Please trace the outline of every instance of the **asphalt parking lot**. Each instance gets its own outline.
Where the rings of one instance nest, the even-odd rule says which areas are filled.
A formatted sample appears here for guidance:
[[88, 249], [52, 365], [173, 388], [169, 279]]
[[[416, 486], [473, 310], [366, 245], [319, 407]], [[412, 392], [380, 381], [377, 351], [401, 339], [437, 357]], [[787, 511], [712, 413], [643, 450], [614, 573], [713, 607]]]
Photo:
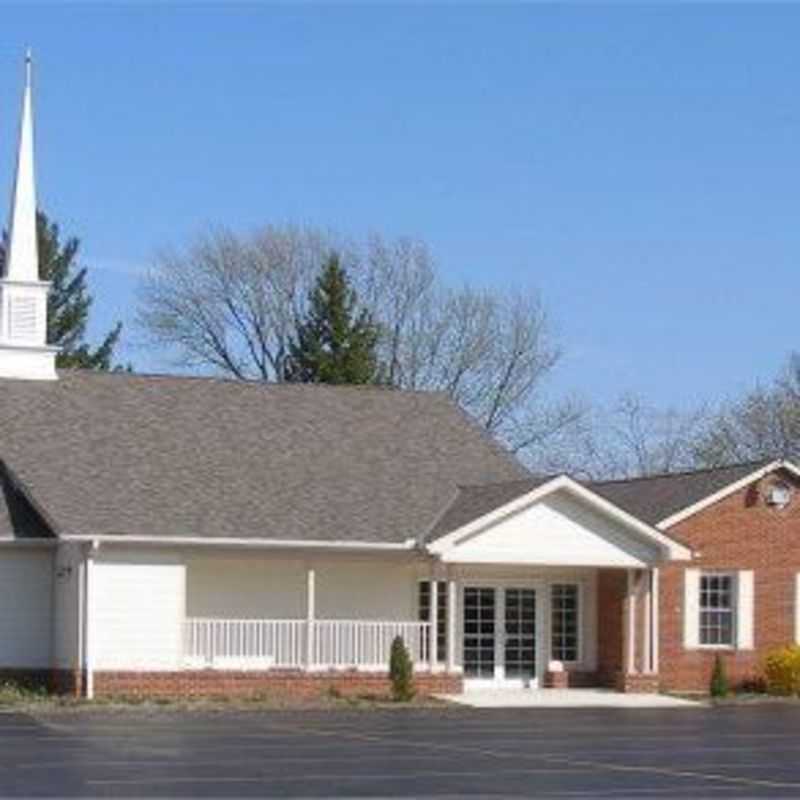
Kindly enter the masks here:
[[15, 713], [0, 714], [0, 792], [1, 796], [186, 797], [465, 797], [533, 796], [558, 798], [647, 797], [800, 797], [800, 707], [768, 705], [736, 708], [676, 710], [477, 710], [444, 708], [440, 710], [229, 712], [70, 712], [38, 717]]

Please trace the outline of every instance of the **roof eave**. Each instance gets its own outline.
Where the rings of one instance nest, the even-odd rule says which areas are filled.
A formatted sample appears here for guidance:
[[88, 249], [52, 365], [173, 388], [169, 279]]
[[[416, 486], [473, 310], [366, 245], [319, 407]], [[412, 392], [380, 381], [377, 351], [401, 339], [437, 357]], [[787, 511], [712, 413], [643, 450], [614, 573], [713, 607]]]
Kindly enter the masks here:
[[662, 530], [667, 529], [733, 494], [741, 489], [775, 471], [785, 469], [800, 479], [800, 468], [791, 461], [783, 459], [777, 459], [755, 470], [747, 475], [730, 483], [718, 490], [674, 513], [656, 523], [656, 527]]

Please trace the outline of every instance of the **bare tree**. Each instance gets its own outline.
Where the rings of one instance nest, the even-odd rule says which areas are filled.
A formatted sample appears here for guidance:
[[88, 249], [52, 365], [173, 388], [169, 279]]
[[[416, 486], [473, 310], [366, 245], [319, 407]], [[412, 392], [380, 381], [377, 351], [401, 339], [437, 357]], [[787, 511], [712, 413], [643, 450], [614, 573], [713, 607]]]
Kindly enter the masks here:
[[800, 457], [800, 356], [793, 354], [779, 376], [768, 386], [757, 386], [741, 398], [724, 404], [713, 417], [704, 436], [696, 443], [695, 456], [700, 463], [711, 466], [738, 462], [782, 457], [795, 459]]
[[331, 237], [313, 229], [267, 227], [246, 240], [225, 229], [218, 229], [198, 237], [186, 250], [161, 252], [142, 286], [137, 321], [154, 343], [170, 348], [176, 366], [210, 368], [240, 379], [282, 380], [283, 364], [296, 319], [303, 309], [308, 290], [324, 257], [333, 245]]
[[241, 379], [281, 381], [283, 361], [298, 318], [304, 314], [308, 290], [327, 254], [336, 248], [362, 300], [380, 326], [379, 356], [393, 387], [445, 391], [490, 432], [537, 465], [547, 441], [577, 422], [584, 408], [572, 401], [553, 404], [546, 399], [544, 385], [562, 356], [538, 294], [532, 291], [500, 292], [445, 286], [438, 276], [428, 248], [421, 241], [405, 238], [389, 241], [373, 234], [359, 247], [316, 229], [268, 227], [247, 238], [220, 229], [200, 237], [185, 250], [162, 253], [143, 286], [138, 321], [153, 341], [170, 349], [181, 366], [210, 368]]
[[697, 463], [695, 448], [699, 437], [703, 435], [707, 421], [707, 411], [704, 406], [687, 412], [672, 408], [663, 409], [652, 406], [633, 393], [626, 393], [609, 409], [595, 409], [588, 415], [567, 448], [569, 456], [568, 467], [570, 471], [592, 480], [634, 477], [673, 472], [694, 467]]

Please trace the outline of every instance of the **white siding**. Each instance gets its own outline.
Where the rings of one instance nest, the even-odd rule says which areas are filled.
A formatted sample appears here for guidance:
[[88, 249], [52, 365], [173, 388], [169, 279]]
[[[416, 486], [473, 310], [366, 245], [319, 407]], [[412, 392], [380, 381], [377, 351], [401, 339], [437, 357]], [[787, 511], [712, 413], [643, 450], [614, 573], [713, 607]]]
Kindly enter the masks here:
[[306, 617], [307, 568], [315, 569], [316, 617], [320, 619], [416, 620], [416, 571], [408, 561], [401, 562], [365, 558], [355, 559], [336, 555], [315, 557], [311, 560], [292, 559], [284, 555], [253, 553], [246, 555], [228, 554], [192, 556], [187, 563], [187, 595], [186, 616], [191, 617], [246, 619], [297, 619]]
[[53, 627], [53, 657], [55, 666], [64, 669], [80, 669], [79, 630], [79, 587], [81, 579], [81, 562], [80, 547], [72, 545], [61, 545], [56, 553], [54, 570]]
[[256, 553], [246, 556], [229, 554], [192, 556], [187, 563], [187, 597], [186, 616], [193, 617], [244, 619], [280, 619], [305, 618], [306, 586], [306, 570], [302, 561], [278, 555], [271, 557]]
[[314, 565], [316, 572], [316, 618], [341, 619], [412, 620], [417, 619], [417, 586], [416, 571], [407, 563], [396, 563], [375, 560], [343, 561], [331, 559], [323, 562], [315, 560]]
[[557, 492], [515, 514], [464, 540], [443, 555], [443, 560], [455, 563], [515, 564], [576, 566], [640, 567], [652, 561], [658, 554], [655, 548], [634, 535], [622, 525], [609, 520], [580, 500], [564, 492]]
[[695, 568], [685, 569], [684, 588], [684, 648], [697, 648], [699, 643], [699, 602], [700, 580], [700, 570]]
[[178, 559], [158, 552], [124, 555], [104, 555], [101, 550], [94, 567], [90, 603], [92, 648], [95, 669], [117, 669], [150, 670], [179, 668], [182, 660], [182, 623], [184, 619], [186, 568]]
[[753, 649], [754, 645], [754, 573], [750, 570], [743, 570], [738, 572], [736, 589], [737, 605], [736, 632], [737, 648], [746, 650]]
[[51, 550], [2, 548], [0, 552], [0, 666], [39, 668], [50, 666], [51, 646], [53, 555]]

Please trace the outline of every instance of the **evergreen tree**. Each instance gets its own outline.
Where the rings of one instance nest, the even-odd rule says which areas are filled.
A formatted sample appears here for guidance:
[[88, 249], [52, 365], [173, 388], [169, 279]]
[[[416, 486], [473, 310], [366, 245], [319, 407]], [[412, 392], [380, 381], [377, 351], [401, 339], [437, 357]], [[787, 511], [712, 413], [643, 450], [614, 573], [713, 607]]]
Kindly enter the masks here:
[[[93, 300], [86, 282], [87, 268], [78, 265], [77, 260], [80, 242], [76, 237], [70, 237], [61, 243], [59, 226], [51, 220], [41, 210], [37, 214], [37, 235], [40, 278], [52, 284], [48, 299], [48, 322], [47, 343], [62, 348], [55, 359], [58, 368], [82, 368], [98, 370], [109, 370], [112, 366], [113, 353], [121, 332], [122, 324], [118, 322], [104, 338], [98, 347], [94, 348], [84, 341], [90, 311]], [[0, 246], [0, 267], [4, 272], [6, 258], [7, 232]]]
[[390, 653], [390, 663], [389, 668], [392, 697], [396, 702], [407, 702], [413, 699], [416, 692], [413, 674], [413, 664], [408, 651], [401, 636], [396, 636], [392, 642]]
[[350, 285], [346, 271], [341, 267], [338, 255], [334, 253], [328, 259], [309, 297], [309, 307], [305, 318], [297, 323], [295, 338], [288, 347], [290, 353], [284, 376], [287, 381], [339, 384], [363, 384], [379, 382], [379, 373], [376, 352], [379, 330], [368, 311], [359, 307], [357, 293]]

